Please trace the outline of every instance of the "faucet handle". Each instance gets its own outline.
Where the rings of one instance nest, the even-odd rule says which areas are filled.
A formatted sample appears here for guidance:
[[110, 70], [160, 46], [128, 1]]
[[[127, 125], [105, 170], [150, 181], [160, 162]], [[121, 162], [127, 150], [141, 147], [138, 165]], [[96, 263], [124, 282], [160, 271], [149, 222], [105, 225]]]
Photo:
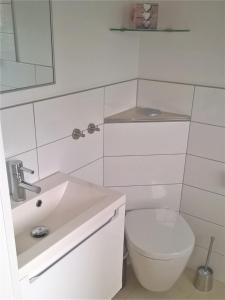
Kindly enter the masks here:
[[100, 131], [100, 127], [99, 129], [98, 125], [93, 124], [95, 123], [91, 123], [88, 125], [88, 129], [87, 130], [89, 134], [92, 134], [96, 131]]
[[20, 170], [26, 172], [30, 174], [34, 174], [34, 170], [32, 170], [28, 168], [22, 166], [21, 165]]

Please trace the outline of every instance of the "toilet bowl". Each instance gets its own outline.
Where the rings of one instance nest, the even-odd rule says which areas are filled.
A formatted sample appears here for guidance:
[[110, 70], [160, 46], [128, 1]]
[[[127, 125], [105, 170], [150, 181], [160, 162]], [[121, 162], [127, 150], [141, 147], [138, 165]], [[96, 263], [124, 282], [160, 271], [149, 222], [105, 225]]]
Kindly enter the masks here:
[[165, 291], [170, 289], [182, 273], [189, 259], [194, 247], [195, 239], [194, 235], [189, 226], [183, 218], [183, 217], [176, 212], [165, 209], [141, 209], [128, 212], [126, 216], [126, 222], [125, 229], [128, 251], [133, 269], [138, 280], [143, 287], [152, 291]]

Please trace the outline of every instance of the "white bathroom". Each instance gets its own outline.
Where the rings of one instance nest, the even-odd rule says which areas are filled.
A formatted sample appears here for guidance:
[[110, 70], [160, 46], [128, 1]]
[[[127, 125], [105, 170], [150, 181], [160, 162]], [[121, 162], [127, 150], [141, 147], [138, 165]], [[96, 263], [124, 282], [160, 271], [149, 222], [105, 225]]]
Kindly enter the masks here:
[[170, 1], [108, 0], [0, 0], [0, 253], [0, 299], [225, 299], [225, 1], [179, 0]]

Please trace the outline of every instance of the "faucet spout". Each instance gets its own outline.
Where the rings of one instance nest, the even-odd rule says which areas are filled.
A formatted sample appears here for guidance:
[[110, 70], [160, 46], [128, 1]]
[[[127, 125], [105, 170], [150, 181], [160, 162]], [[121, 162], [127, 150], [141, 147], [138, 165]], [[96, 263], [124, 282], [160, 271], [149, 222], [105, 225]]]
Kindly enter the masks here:
[[19, 187], [23, 188], [32, 192], [38, 193], [37, 194], [41, 192], [41, 187], [28, 183], [24, 181], [23, 181], [19, 183]]

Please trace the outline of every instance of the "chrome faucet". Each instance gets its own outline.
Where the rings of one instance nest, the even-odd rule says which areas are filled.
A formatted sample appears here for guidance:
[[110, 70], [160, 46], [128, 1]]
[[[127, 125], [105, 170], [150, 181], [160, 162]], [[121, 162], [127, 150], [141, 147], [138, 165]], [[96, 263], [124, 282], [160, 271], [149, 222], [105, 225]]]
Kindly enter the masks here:
[[34, 174], [34, 171], [30, 169], [23, 167], [23, 162], [20, 160], [10, 160], [8, 161], [7, 162], [7, 169], [9, 185], [10, 194], [13, 200], [18, 202], [26, 200], [26, 195], [25, 190], [28, 190], [32, 192], [39, 193], [41, 192], [41, 188], [38, 186], [28, 183], [24, 180], [24, 172], [31, 173], [29, 174]]

